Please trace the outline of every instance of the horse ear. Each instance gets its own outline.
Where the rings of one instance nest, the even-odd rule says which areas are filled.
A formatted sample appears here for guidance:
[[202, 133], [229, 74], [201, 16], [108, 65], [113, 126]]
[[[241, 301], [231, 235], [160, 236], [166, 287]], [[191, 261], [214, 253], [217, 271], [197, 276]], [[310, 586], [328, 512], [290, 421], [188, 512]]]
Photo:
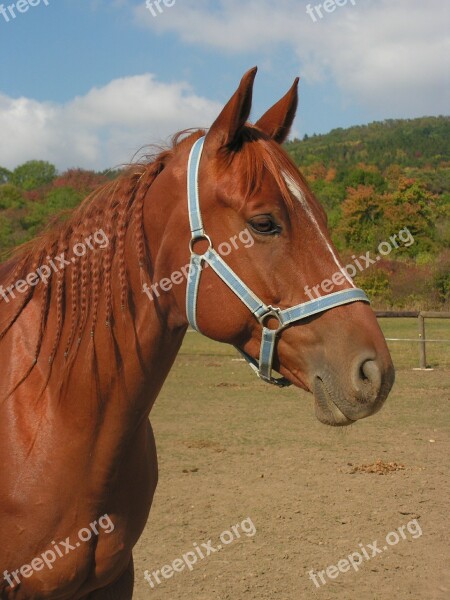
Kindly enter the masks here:
[[251, 110], [253, 85], [257, 70], [257, 66], [245, 73], [238, 88], [211, 127], [207, 135], [207, 139], [208, 145], [211, 144], [217, 149], [224, 146], [232, 145], [237, 138], [248, 118]]
[[284, 97], [268, 110], [254, 125], [268, 135], [278, 143], [281, 144], [286, 140], [295, 117], [298, 103], [298, 85], [299, 79], [297, 76], [293, 85]]

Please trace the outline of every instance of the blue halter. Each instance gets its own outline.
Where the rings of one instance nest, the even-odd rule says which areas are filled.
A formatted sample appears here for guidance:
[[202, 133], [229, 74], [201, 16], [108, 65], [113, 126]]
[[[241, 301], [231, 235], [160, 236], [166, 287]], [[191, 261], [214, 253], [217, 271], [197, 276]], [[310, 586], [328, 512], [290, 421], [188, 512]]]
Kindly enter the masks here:
[[[266, 304], [256, 296], [215, 251], [211, 240], [204, 230], [200, 208], [198, 182], [199, 168], [205, 137], [201, 137], [193, 146], [189, 157], [187, 178], [188, 192], [188, 207], [191, 233], [190, 248], [191, 256], [186, 298], [186, 308], [188, 321], [195, 330], [200, 331], [197, 324], [196, 311], [198, 293], [203, 263], [207, 263], [248, 308], [263, 327], [259, 361], [237, 348], [260, 378], [266, 382], [282, 387], [291, 385], [290, 381], [283, 377], [279, 378], [272, 377], [272, 361], [277, 337], [280, 332], [293, 323], [341, 305], [361, 301], [369, 303], [367, 296], [361, 289], [352, 288], [336, 292], [283, 310]], [[203, 254], [197, 254], [194, 249], [195, 242], [205, 240], [210, 245]], [[275, 317], [279, 323], [277, 329], [270, 329], [264, 325], [269, 317]]]

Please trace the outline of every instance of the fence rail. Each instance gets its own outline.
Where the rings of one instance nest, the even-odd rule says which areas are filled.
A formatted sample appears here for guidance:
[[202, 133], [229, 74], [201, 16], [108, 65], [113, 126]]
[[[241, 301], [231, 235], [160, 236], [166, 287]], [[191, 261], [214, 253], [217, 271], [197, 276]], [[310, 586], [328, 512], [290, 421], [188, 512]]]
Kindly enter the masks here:
[[427, 369], [426, 356], [426, 343], [450, 343], [450, 340], [440, 339], [426, 339], [425, 319], [450, 319], [450, 312], [422, 311], [375, 311], [377, 318], [418, 318], [418, 339], [392, 338], [385, 338], [389, 341], [394, 341], [415, 342], [419, 344], [419, 369]]

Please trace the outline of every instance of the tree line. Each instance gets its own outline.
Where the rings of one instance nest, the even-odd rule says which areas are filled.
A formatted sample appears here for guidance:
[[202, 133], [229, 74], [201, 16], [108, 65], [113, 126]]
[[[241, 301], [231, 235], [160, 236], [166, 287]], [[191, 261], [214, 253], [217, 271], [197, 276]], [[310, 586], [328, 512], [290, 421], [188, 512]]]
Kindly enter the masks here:
[[[423, 118], [410, 120], [393, 120], [345, 129], [336, 129], [325, 135], [305, 136], [303, 140], [294, 140], [285, 146], [327, 212], [332, 237], [345, 262], [358, 252], [375, 252], [379, 244], [406, 226], [414, 238], [413, 244], [396, 248], [393, 252], [357, 276], [357, 283], [368, 292], [376, 308], [421, 309], [450, 309], [450, 117]], [[81, 169], [71, 169], [59, 174], [54, 165], [42, 160], [31, 160], [10, 171], [0, 166], [0, 252], [4, 260], [16, 246], [31, 239], [42, 230], [53, 216], [76, 206], [97, 187], [118, 176], [120, 171], [93, 171]]]

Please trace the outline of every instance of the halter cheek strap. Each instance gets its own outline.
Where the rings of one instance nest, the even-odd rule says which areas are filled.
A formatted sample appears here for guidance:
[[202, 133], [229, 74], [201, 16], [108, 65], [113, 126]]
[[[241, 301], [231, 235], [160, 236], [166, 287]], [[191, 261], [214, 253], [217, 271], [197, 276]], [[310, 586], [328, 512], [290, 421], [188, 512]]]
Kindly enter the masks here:
[[[262, 326], [262, 337], [260, 349], [259, 361], [237, 348], [260, 378], [267, 382], [283, 387], [291, 385], [290, 381], [283, 377], [279, 378], [272, 377], [272, 363], [277, 337], [287, 326], [311, 316], [339, 306], [358, 301], [369, 303], [367, 296], [361, 289], [353, 288], [339, 291], [283, 310], [266, 304], [254, 294], [238, 276], [223, 260], [213, 247], [211, 239], [205, 232], [201, 215], [198, 182], [199, 169], [205, 138], [201, 137], [193, 146], [189, 157], [187, 178], [188, 194], [188, 208], [191, 234], [190, 247], [190, 265], [186, 298], [186, 310], [189, 323], [195, 330], [200, 331], [197, 322], [196, 307], [203, 264], [207, 263], [222, 280], [246, 306]], [[201, 240], [208, 242], [208, 248], [202, 255], [195, 252], [195, 243]], [[265, 325], [269, 317], [277, 318], [279, 324], [276, 329], [270, 329]]]

